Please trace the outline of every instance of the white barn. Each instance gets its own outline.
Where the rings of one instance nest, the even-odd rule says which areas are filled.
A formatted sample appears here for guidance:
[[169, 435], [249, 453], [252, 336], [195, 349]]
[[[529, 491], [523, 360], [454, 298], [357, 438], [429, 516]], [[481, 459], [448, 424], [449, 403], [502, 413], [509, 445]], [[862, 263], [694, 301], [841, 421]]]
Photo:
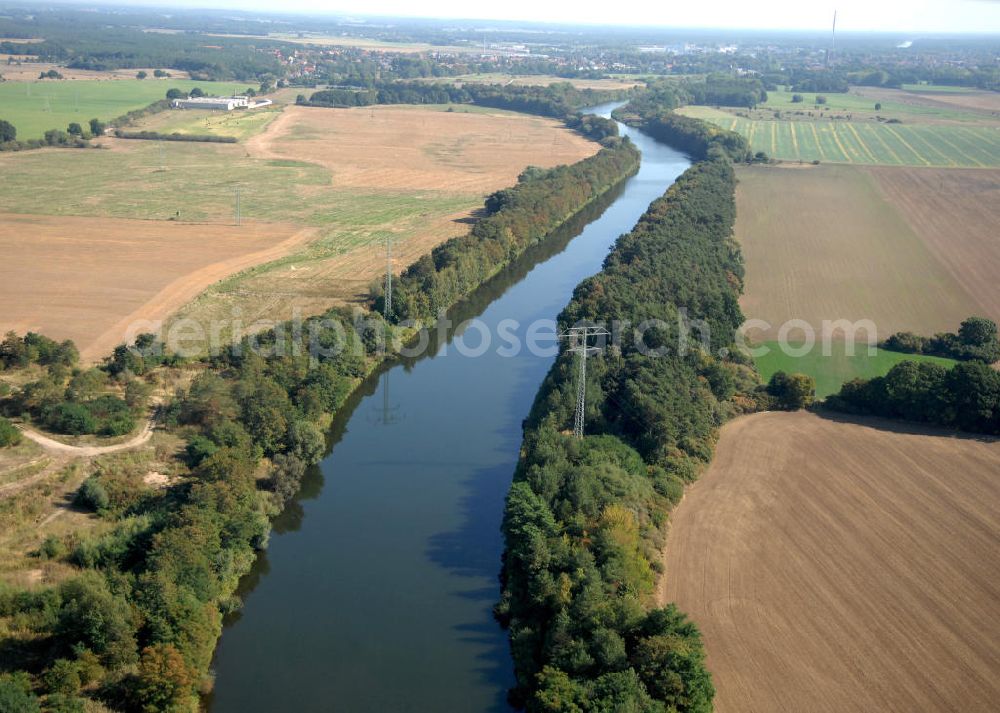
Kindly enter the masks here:
[[231, 111], [237, 108], [246, 108], [250, 105], [249, 98], [245, 96], [233, 96], [229, 97], [198, 97], [178, 99], [173, 100], [172, 105], [174, 108], [185, 109], [205, 109]]

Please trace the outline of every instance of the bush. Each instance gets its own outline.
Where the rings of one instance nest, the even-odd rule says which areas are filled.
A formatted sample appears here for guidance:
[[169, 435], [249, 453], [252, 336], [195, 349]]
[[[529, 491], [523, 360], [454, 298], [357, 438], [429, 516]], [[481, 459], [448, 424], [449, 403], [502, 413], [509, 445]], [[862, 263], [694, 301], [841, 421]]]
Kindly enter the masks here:
[[141, 710], [153, 713], [180, 709], [186, 701], [190, 703], [198, 678], [175, 647], [171, 645], [159, 644], [145, 648], [142, 652], [134, 690], [135, 701]]
[[305, 473], [306, 466], [304, 462], [292, 455], [278, 454], [273, 458], [273, 466], [269, 481], [270, 488], [276, 495], [280, 506], [284, 506], [293, 498], [300, 488], [302, 479]]
[[219, 450], [219, 446], [209, 438], [201, 435], [194, 435], [188, 441], [185, 451], [187, 463], [192, 467], [196, 467]]
[[93, 651], [114, 667], [135, 662], [135, 634], [132, 612], [126, 599], [113, 595], [102, 575], [95, 572], [86, 572], [82, 576], [62, 583], [59, 592], [62, 602], [55, 628], [56, 638], [70, 648], [79, 645]]
[[76, 435], [91, 434], [97, 431], [97, 422], [87, 407], [83, 404], [71, 402], [64, 402], [58, 404], [49, 410], [45, 420], [49, 429], [57, 433]]
[[75, 504], [95, 512], [99, 512], [107, 509], [110, 505], [110, 499], [106, 490], [102, 484], [93, 477], [89, 477], [80, 487], [74, 499]]
[[43, 676], [43, 681], [46, 688], [50, 693], [73, 697], [80, 691], [81, 683], [79, 671], [76, 662], [65, 659], [57, 659]]
[[46, 559], [56, 559], [65, 555], [67, 551], [66, 545], [61, 538], [51, 535], [45, 539], [40, 547], [39, 552], [40, 556]]
[[778, 371], [771, 378], [767, 386], [767, 393], [774, 397], [774, 404], [777, 409], [790, 411], [802, 409], [811, 404], [814, 398], [815, 390], [815, 380], [810, 376], [799, 373], [787, 374], [782, 371]]
[[0, 676], [0, 710], [4, 713], [39, 713], [41, 709], [37, 697], [30, 692], [30, 681], [20, 677], [6, 675]]
[[15, 141], [17, 133], [15, 127], [8, 121], [0, 119], [0, 143], [11, 142]]
[[21, 432], [6, 418], [0, 416], [0, 448], [13, 446], [19, 444], [22, 438]]

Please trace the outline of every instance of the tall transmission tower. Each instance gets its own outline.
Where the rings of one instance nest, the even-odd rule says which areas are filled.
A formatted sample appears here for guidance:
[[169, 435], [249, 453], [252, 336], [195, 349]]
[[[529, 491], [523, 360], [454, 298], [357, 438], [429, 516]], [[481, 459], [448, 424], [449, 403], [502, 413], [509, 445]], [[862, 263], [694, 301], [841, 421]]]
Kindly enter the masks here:
[[831, 47], [828, 51], [826, 57], [826, 66], [829, 67], [836, 49], [836, 33], [837, 11], [835, 8], [833, 16], [831, 39]]
[[559, 339], [568, 339], [571, 345], [568, 350], [578, 355], [578, 380], [576, 408], [574, 422], [574, 436], [581, 439], [584, 434], [584, 426], [586, 402], [586, 365], [588, 356], [601, 352], [599, 347], [589, 345], [589, 338], [597, 336], [607, 336], [611, 333], [600, 327], [582, 326], [584, 327], [574, 327], [559, 335]]
[[237, 185], [235, 188], [235, 226], [241, 226], [241, 191], [240, 186]]
[[385, 245], [386, 253], [386, 270], [385, 287], [384, 316], [386, 320], [389, 320], [392, 310], [392, 278], [393, 274], [392, 251], [392, 236], [386, 232], [386, 241]]

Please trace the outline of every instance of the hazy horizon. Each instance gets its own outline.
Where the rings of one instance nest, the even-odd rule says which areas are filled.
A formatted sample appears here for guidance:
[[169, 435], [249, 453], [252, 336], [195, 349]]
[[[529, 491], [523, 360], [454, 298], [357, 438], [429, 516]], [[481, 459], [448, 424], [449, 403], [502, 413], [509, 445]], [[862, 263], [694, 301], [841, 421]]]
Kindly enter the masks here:
[[258, 0], [120, 0], [109, 5], [142, 8], [154, 7], [313, 15], [455, 20], [473, 20], [578, 25], [660, 28], [823, 32], [831, 29], [833, 14], [837, 10], [837, 28], [839, 32], [941, 33], [1000, 34], [1000, 0], [957, 0], [947, 4], [929, 0], [843, 0], [839, 2], [803, 3], [797, 0], [773, 0], [758, 5], [732, 0], [718, 0], [710, 5], [696, 4], [685, 7], [665, 7], [658, 3], [645, 2], [633, 3], [634, 10], [627, 14], [610, 14], [597, 6], [579, 6], [564, 0], [510, 0], [502, 4], [472, 4], [458, 0], [428, 0], [419, 4], [419, 12], [415, 12], [413, 3], [402, 0], [370, 0], [359, 13], [357, 4], [343, 1], [287, 0], [279, 6]]

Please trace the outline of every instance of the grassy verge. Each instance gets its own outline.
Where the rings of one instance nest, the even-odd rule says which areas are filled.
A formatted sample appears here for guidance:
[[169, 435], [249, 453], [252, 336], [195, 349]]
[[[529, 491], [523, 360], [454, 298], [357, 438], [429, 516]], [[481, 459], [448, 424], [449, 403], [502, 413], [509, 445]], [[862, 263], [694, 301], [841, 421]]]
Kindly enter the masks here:
[[[836, 342], [832, 344], [828, 354], [824, 355], [822, 345], [817, 343], [807, 354], [800, 356], [791, 356], [780, 349], [778, 342], [770, 341], [760, 345], [770, 350], [766, 355], [755, 357], [754, 361], [764, 381], [768, 381], [773, 374], [779, 371], [790, 373], [803, 373], [814, 378], [816, 382], [816, 397], [822, 399], [838, 392], [844, 383], [856, 378], [868, 379], [886, 374], [894, 366], [903, 361], [927, 361], [949, 367], [957, 362], [950, 359], [921, 355], [905, 354], [877, 348], [874, 355], [869, 355], [867, 345], [857, 345], [853, 355], [848, 354], [844, 343]], [[790, 345], [793, 352], [803, 345]]]

